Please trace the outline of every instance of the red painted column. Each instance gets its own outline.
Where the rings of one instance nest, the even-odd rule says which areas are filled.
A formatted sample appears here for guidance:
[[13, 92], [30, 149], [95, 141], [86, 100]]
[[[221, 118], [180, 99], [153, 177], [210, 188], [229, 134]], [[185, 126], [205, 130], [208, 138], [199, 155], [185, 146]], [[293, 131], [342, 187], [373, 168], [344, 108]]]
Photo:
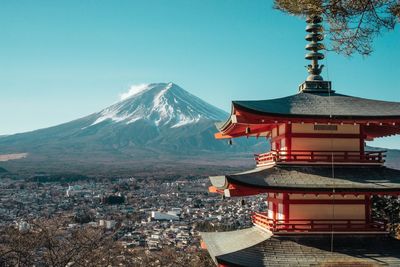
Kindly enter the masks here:
[[291, 159], [292, 141], [292, 124], [287, 123], [285, 127], [286, 127], [285, 136], [286, 134], [286, 140], [285, 140], [287, 148], [287, 159], [289, 160]]
[[277, 216], [278, 204], [276, 202], [272, 202], [273, 204], [273, 219], [274, 221], [278, 218], [277, 217], [276, 214]]
[[281, 149], [281, 139], [277, 137], [281, 136], [280, 135], [279, 130], [279, 124], [277, 124], [276, 129], [276, 136], [277, 134], [275, 141], [275, 150], [279, 151], [278, 152], [278, 154]]
[[288, 193], [284, 193], [283, 196], [283, 210], [285, 223], [289, 223], [289, 195]]

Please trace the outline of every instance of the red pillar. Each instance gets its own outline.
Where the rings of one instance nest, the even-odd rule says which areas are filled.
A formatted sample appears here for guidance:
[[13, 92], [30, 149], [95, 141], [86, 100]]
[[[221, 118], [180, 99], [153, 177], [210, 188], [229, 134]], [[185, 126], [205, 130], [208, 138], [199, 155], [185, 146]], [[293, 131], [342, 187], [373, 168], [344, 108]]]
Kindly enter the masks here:
[[285, 223], [289, 223], [289, 195], [288, 193], [284, 193], [283, 196], [283, 210]]
[[286, 123], [286, 129], [285, 134], [286, 138], [285, 139], [287, 150], [287, 159], [289, 160], [291, 159], [292, 141], [292, 136], [291, 138], [292, 132], [292, 124]]

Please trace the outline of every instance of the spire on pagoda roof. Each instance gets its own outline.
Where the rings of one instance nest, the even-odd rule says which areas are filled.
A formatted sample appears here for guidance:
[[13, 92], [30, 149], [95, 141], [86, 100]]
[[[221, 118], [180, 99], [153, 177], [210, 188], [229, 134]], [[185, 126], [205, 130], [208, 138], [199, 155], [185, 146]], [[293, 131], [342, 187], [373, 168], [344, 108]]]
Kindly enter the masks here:
[[323, 40], [324, 38], [322, 34], [323, 28], [321, 24], [322, 20], [322, 16], [314, 15], [312, 16], [308, 16], [306, 20], [307, 23], [306, 30], [308, 33], [305, 38], [310, 43], [305, 46], [306, 50], [311, 51], [305, 55], [305, 59], [311, 60], [311, 64], [307, 66], [307, 68], [309, 75], [307, 78], [308, 81], [323, 80], [322, 76], [320, 74], [324, 66], [318, 64], [318, 60], [324, 59], [324, 55], [318, 51], [325, 49], [324, 44], [319, 42]]
[[325, 49], [324, 44], [320, 42], [324, 39], [322, 22], [323, 20], [321, 16], [317, 14], [309, 14], [306, 19], [307, 24], [306, 29], [307, 34], [305, 39], [310, 42], [306, 45], [305, 49], [309, 51], [304, 57], [312, 62], [307, 66], [307, 70], [309, 74], [305, 82], [302, 83], [299, 87], [299, 92], [327, 92], [331, 91], [331, 81], [324, 81], [322, 76], [320, 75], [324, 66], [325, 65], [319, 65], [318, 61], [324, 59], [325, 55], [319, 51]]

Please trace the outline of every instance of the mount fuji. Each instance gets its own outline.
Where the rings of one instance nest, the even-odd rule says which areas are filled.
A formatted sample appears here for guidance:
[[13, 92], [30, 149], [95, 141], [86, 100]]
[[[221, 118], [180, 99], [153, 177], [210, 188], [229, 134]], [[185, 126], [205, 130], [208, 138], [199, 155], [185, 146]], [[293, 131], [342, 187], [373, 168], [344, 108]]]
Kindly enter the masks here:
[[177, 85], [172, 83], [155, 83], [157, 84], [140, 85], [132, 88], [127, 94], [123, 95], [121, 101], [97, 113], [97, 118], [91, 126], [110, 120], [116, 123], [121, 123], [130, 124], [140, 120], [144, 120], [155, 125], [159, 128], [177, 128], [185, 125], [197, 123], [202, 120], [211, 120], [216, 121], [226, 119], [227, 113], [205, 102], [199, 98], [187, 92]]
[[0, 137], [0, 154], [24, 153], [24, 159], [8, 161], [1, 164], [7, 169], [13, 169], [13, 165], [23, 166], [30, 166], [34, 169], [48, 165], [66, 168], [76, 168], [76, 166], [117, 166], [121, 168], [128, 166], [138, 165], [142, 166], [144, 162], [206, 162], [214, 164], [218, 164], [217, 158], [224, 159], [220, 154], [228, 153], [232, 156], [246, 152], [247, 157], [251, 158], [251, 152], [261, 152], [255, 141], [248, 139], [240, 140], [233, 146], [228, 146], [226, 142], [214, 140], [215, 122], [225, 120], [229, 114], [209, 104], [173, 83], [153, 83], [132, 87], [130, 91], [122, 95], [120, 101], [98, 112], [73, 121], [52, 127], [24, 133]]

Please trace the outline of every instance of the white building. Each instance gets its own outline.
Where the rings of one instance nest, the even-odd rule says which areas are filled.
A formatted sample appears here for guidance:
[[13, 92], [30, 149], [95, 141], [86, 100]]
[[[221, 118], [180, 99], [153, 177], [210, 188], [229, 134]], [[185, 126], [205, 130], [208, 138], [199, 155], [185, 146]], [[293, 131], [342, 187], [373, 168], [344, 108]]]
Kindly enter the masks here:
[[179, 220], [179, 216], [176, 215], [176, 214], [164, 213], [156, 211], [152, 211], [151, 214], [151, 218], [155, 220], [162, 220], [175, 221]]

